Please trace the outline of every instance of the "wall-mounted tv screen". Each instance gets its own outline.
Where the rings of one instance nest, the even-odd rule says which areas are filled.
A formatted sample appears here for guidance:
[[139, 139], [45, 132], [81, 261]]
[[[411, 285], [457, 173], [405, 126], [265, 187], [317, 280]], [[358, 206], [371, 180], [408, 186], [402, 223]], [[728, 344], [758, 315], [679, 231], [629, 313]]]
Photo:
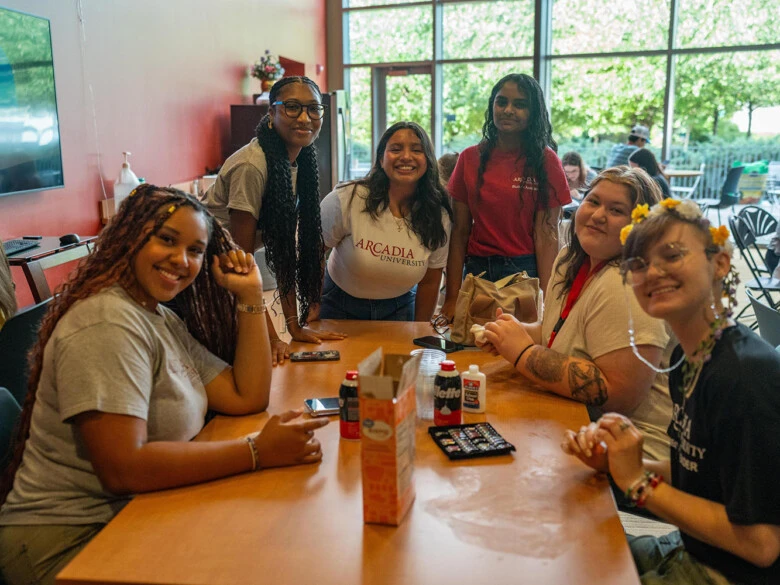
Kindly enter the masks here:
[[0, 7], [0, 196], [63, 187], [64, 183], [54, 75], [50, 20]]

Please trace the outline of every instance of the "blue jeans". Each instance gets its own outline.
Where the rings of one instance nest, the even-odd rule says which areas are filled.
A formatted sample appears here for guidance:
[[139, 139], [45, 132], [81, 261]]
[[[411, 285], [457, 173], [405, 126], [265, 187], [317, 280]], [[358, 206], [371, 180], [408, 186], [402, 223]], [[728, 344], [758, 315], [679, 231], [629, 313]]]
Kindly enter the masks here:
[[485, 271], [483, 278], [493, 282], [497, 281], [507, 276], [523, 271], [527, 272], [529, 277], [538, 277], [536, 258], [534, 254], [513, 257], [495, 256], [480, 257], [474, 256], [467, 256], [464, 268], [464, 278], [466, 274], [472, 274], [476, 276]]
[[[711, 576], [706, 567], [685, 551], [679, 530], [661, 537], [646, 536], [628, 537], [629, 544], [642, 585], [717, 585], [718, 581]], [[723, 576], [718, 574], [722, 582], [727, 582]]]
[[414, 321], [415, 307], [416, 286], [410, 291], [394, 298], [384, 299], [364, 299], [351, 296], [333, 282], [326, 270], [321, 300], [320, 319], [378, 320], [389, 321]]

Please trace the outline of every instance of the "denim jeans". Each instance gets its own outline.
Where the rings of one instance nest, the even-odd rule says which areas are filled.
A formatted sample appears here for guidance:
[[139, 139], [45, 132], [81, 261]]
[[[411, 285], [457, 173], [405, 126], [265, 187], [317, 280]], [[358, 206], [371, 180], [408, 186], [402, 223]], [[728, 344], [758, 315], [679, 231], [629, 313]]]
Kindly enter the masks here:
[[730, 583], [723, 575], [699, 562], [685, 550], [679, 531], [676, 531], [661, 537], [646, 536], [628, 537], [629, 544], [642, 585], [720, 585]]
[[351, 296], [333, 282], [326, 270], [321, 300], [320, 319], [329, 319], [372, 320], [397, 321], [414, 321], [416, 286], [410, 291], [394, 298], [384, 299], [364, 299]]
[[483, 278], [490, 281], [494, 282], [512, 274], [524, 271], [531, 277], [538, 277], [536, 258], [534, 254], [513, 257], [495, 256], [480, 257], [476, 256], [467, 256], [464, 268], [464, 278], [466, 274], [480, 275], [480, 273], [485, 272]]

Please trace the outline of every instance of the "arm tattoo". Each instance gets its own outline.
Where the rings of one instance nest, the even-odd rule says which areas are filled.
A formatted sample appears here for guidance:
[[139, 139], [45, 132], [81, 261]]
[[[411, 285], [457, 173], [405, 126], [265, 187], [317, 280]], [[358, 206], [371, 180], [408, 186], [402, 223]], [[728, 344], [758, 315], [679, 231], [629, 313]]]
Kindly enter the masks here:
[[565, 366], [568, 357], [560, 354], [555, 351], [548, 351], [544, 348], [536, 346], [532, 348], [526, 362], [526, 366], [530, 373], [540, 380], [552, 383], [559, 382], [563, 379]]
[[569, 366], [569, 383], [571, 390], [572, 397], [576, 400], [592, 406], [600, 406], [604, 404], [608, 398], [606, 385], [599, 369], [595, 364], [581, 364], [576, 361], [572, 361]]

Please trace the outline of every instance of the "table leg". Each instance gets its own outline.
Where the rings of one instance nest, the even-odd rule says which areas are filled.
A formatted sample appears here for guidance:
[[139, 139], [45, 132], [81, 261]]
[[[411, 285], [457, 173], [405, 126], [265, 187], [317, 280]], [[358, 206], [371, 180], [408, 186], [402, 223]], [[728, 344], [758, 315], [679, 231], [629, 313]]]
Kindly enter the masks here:
[[42, 268], [38, 262], [27, 262], [21, 266], [31, 290], [35, 303], [39, 303], [46, 299], [51, 298], [52, 294]]

